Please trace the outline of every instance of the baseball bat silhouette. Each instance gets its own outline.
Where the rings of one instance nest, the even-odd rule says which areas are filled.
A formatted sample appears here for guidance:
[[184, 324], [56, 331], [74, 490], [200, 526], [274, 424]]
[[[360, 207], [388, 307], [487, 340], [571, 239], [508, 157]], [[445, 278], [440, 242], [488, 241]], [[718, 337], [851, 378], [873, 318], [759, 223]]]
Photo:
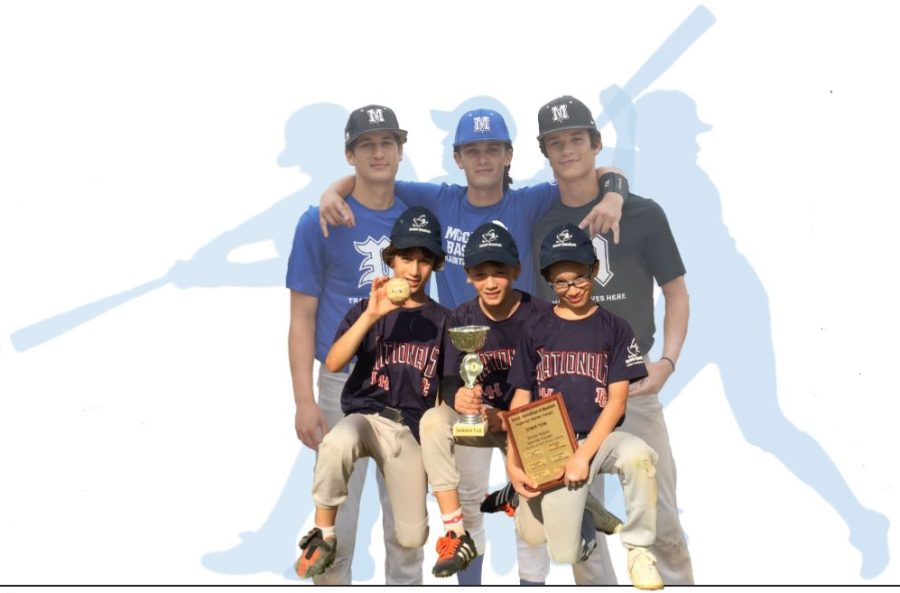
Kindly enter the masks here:
[[699, 4], [670, 35], [627, 82], [622, 89], [623, 93], [597, 117], [596, 125], [599, 130], [610, 121], [616, 114], [627, 106], [630, 99], [634, 99], [647, 88], [677, 61], [686, 50], [715, 23], [715, 16], [704, 6]]
[[25, 351], [56, 337], [122, 304], [167, 284], [170, 280], [168, 273], [166, 275], [150, 281], [123, 292], [115, 294], [46, 319], [18, 330], [11, 334], [11, 341], [14, 348], [18, 351]]

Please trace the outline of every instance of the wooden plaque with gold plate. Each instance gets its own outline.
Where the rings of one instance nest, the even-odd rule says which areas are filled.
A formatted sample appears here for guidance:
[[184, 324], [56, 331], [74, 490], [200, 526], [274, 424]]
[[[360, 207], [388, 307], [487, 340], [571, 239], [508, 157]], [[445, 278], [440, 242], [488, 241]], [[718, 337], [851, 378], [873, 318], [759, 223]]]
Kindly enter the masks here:
[[513, 451], [507, 453], [515, 455], [514, 460], [523, 471], [538, 484], [538, 491], [545, 491], [563, 484], [562, 473], [565, 463], [577, 448], [577, 443], [561, 393], [556, 392], [551, 396], [538, 400], [504, 413], [509, 432], [510, 440]]

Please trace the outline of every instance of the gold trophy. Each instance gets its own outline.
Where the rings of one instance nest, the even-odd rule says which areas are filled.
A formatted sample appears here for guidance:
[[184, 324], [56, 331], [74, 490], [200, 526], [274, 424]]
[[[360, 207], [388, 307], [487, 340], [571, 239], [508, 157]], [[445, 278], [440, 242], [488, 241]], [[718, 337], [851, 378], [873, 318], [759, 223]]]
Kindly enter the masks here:
[[[453, 344], [459, 351], [467, 353], [460, 364], [460, 376], [467, 388], [473, 388], [476, 380], [483, 370], [483, 365], [475, 352], [483, 348], [489, 327], [471, 325], [452, 328], [448, 330]], [[454, 436], [484, 436], [486, 432], [486, 423], [481, 414], [474, 414], [470, 415], [461, 415], [460, 419], [453, 427], [452, 431]]]

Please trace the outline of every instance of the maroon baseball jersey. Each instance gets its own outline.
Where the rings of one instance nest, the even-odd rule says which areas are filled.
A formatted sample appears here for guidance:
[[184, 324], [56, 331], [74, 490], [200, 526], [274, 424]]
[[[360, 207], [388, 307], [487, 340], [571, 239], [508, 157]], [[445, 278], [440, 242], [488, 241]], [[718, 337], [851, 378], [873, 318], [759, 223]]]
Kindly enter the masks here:
[[[406, 425], [419, 440], [419, 420], [426, 410], [435, 405], [443, 365], [442, 340], [451, 312], [431, 299], [426, 304], [415, 308], [400, 308], [380, 318], [366, 335], [356, 353], [357, 362], [342, 391], [341, 404], [344, 413], [377, 413], [387, 406], [401, 410]], [[341, 337], [353, 324], [367, 307], [368, 299], [363, 299], [348, 311], [336, 333], [335, 340]]]
[[[477, 298], [462, 304], [453, 311], [449, 328], [468, 325], [481, 325], [490, 327], [483, 349], [477, 352], [484, 369], [476, 381], [483, 389], [483, 402], [499, 409], [508, 410], [514, 391], [508, 382], [508, 375], [523, 327], [529, 321], [547, 311], [552, 307], [548, 302], [538, 299], [522, 291], [522, 299], [516, 311], [508, 319], [498, 322], [487, 317], [479, 306]], [[460, 365], [465, 353], [459, 352], [453, 345], [448, 336], [445, 345], [445, 356], [444, 377], [458, 376]], [[455, 394], [454, 388], [452, 393], [446, 393], [441, 396], [452, 408]], [[463, 382], [458, 380], [457, 387]]]
[[526, 324], [522, 332], [508, 380], [512, 387], [531, 391], [533, 400], [561, 392], [574, 430], [580, 434], [590, 432], [608, 400], [608, 385], [622, 380], [635, 381], [647, 376], [641, 352], [630, 326], [622, 319], [598, 307], [594, 313], [584, 319], [570, 320], [560, 318], [551, 309]]

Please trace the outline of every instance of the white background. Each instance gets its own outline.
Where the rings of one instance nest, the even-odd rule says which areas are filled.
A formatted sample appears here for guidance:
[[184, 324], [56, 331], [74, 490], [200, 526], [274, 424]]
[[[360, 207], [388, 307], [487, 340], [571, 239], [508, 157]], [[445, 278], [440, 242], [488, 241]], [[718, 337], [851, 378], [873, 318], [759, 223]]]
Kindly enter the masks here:
[[[442, 132], [431, 122], [430, 109], [450, 110], [473, 94], [498, 97], [514, 112], [518, 126], [515, 169], [521, 179], [544, 166], [534, 143], [536, 106], [561, 93], [583, 97], [596, 112], [598, 91], [629, 78], [697, 4], [690, 2], [492, 2], [457, 0], [453, 3], [149, 2], [4, 2], [0, 10], [0, 490], [0, 583], [285, 583], [281, 574], [221, 575], [203, 568], [201, 555], [236, 545], [238, 532], [256, 529], [275, 502], [298, 450], [286, 353], [288, 294], [284, 288], [177, 289], [168, 284], [29, 351], [15, 351], [8, 336], [29, 324], [157, 278], [200, 246], [303, 187], [307, 176], [276, 164], [287, 117], [302, 106], [325, 100], [350, 109], [373, 101], [393, 106], [411, 135], [406, 150], [421, 180], [441, 175]], [[724, 222], [768, 291], [780, 404], [788, 419], [820, 443], [863, 506], [899, 520], [895, 364], [897, 329], [894, 246], [897, 225], [896, 140], [900, 135], [896, 58], [900, 45], [889, 11], [876, 3], [711, 2], [706, 4], [718, 21], [649, 90], [676, 89], [692, 97], [712, 131], [700, 136], [700, 164], [721, 194]], [[774, 457], [746, 443], [727, 405], [717, 370], [708, 366], [666, 410], [679, 468], [679, 497], [699, 583], [859, 583], [860, 557], [840, 516]], [[893, 562], [870, 583], [897, 583], [900, 571]], [[517, 574], [494, 575], [486, 562], [486, 583], [516, 583]], [[552, 582], [571, 582], [567, 568], [556, 567]], [[899, 536], [894, 528], [887, 538], [896, 554]]]

